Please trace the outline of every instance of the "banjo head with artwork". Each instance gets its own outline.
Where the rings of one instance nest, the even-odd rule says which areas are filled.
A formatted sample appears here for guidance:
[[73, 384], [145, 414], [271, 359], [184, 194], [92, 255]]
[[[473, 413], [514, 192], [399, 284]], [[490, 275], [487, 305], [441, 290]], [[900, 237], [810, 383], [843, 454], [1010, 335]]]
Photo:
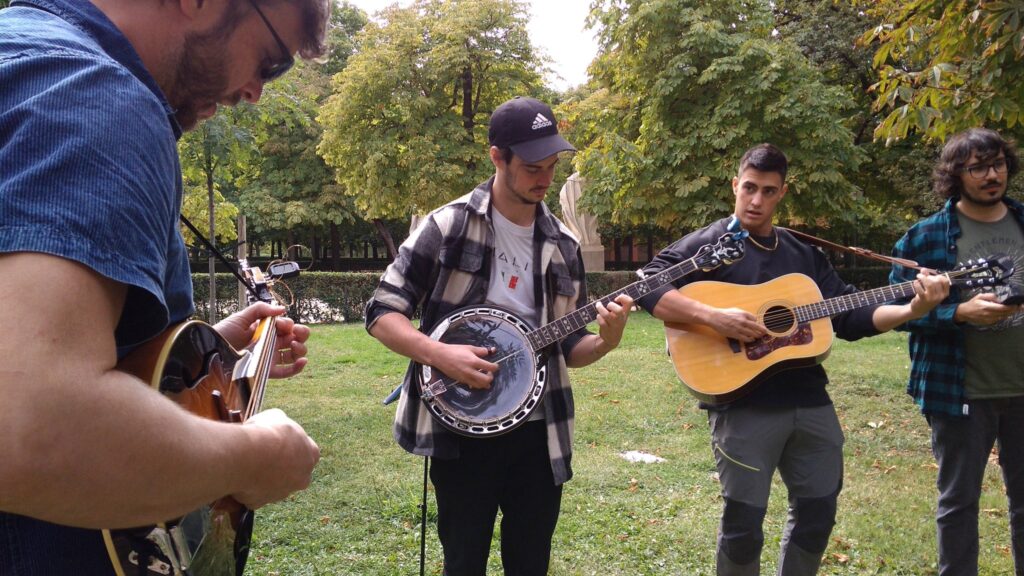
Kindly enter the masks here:
[[542, 353], [533, 351], [526, 336], [533, 330], [531, 325], [511, 312], [490, 305], [478, 305], [460, 309], [448, 315], [432, 329], [429, 335], [434, 340], [453, 345], [469, 345], [494, 349], [493, 353], [485, 358], [500, 365], [489, 389], [473, 389], [455, 381], [438, 370], [426, 365], [417, 365], [415, 371], [421, 398], [432, 414], [443, 426], [456, 433], [476, 437], [490, 437], [510, 431], [527, 420], [543, 397], [547, 381], [547, 367]]

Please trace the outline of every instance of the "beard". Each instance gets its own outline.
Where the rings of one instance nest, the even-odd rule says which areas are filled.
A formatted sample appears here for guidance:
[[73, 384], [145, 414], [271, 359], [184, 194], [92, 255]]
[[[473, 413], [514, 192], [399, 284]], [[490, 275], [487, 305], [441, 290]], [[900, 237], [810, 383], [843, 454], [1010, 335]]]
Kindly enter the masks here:
[[[506, 173], [504, 178], [505, 188], [512, 193], [513, 197], [523, 204], [532, 205], [536, 205], [543, 202], [543, 197], [539, 200], [531, 197], [524, 193], [519, 192], [516, 187], [516, 183], [514, 175], [510, 173]], [[544, 188], [545, 194], [546, 197], [547, 188]]]
[[168, 101], [175, 110], [175, 117], [185, 132], [195, 128], [199, 121], [199, 112], [214, 105], [222, 99], [227, 88], [227, 65], [225, 61], [225, 54], [227, 47], [227, 35], [221, 31], [205, 34], [191, 33], [186, 36], [183, 48], [175, 70], [173, 87], [168, 96]]
[[[989, 207], [1001, 203], [1006, 192], [1005, 185], [999, 194], [991, 197], [983, 196], [976, 196], [965, 188], [963, 188], [961, 195], [961, 200], [966, 201], [972, 204], [983, 207]], [[984, 186], [989, 186], [994, 183], [998, 185], [999, 181], [990, 181]]]

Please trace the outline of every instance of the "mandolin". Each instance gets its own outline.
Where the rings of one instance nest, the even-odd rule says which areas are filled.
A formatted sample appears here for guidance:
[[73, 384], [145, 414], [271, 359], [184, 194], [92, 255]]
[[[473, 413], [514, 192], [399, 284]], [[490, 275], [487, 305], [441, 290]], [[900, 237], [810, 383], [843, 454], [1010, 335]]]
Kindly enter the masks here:
[[[210, 325], [200, 321], [189, 321], [173, 326], [157, 337], [136, 349], [119, 363], [118, 368], [141, 379], [192, 413], [213, 420], [240, 423], [260, 411], [276, 348], [276, 316], [261, 319], [249, 344], [241, 350], [236, 350]], [[230, 497], [223, 497], [179, 518], [154, 525], [129, 529], [103, 530], [103, 536], [115, 573], [119, 576], [242, 576], [247, 558], [253, 525], [253, 512]], [[276, 280], [296, 275], [299, 267], [290, 261], [271, 265], [266, 275], [242, 260], [239, 267], [249, 286], [249, 304], [259, 301], [279, 303], [270, 288]]]
[[[678, 292], [692, 299], [718, 308], [740, 308], [756, 316], [769, 334], [748, 344], [727, 338], [705, 325], [674, 323], [665, 323], [668, 347], [676, 373], [694, 396], [707, 403], [715, 405], [733, 401], [745, 395], [765, 379], [783, 370], [820, 364], [829, 354], [833, 340], [832, 316], [861, 307], [914, 297], [913, 282], [897, 284], [823, 300], [817, 284], [806, 275], [793, 273], [756, 285], [741, 285], [712, 281], [695, 282], [682, 287]], [[947, 273], [953, 285], [974, 288], [999, 284], [1008, 280], [1014, 271], [1013, 259], [1004, 255], [994, 255], [984, 259], [970, 260]]]

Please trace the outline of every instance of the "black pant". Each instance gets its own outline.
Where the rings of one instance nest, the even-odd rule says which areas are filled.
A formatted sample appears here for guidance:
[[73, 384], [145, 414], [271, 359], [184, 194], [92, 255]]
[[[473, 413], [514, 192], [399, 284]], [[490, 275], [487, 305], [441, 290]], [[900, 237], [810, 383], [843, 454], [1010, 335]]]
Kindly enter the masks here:
[[484, 576], [487, 563], [497, 510], [502, 509], [501, 552], [505, 576], [542, 576], [547, 573], [552, 539], [560, 508], [561, 487], [554, 484], [546, 443], [546, 426], [544, 421], [531, 421], [505, 435], [485, 439], [460, 437], [460, 457], [453, 460], [432, 459], [430, 474], [435, 489], [438, 511], [438, 530], [443, 549], [446, 576]]

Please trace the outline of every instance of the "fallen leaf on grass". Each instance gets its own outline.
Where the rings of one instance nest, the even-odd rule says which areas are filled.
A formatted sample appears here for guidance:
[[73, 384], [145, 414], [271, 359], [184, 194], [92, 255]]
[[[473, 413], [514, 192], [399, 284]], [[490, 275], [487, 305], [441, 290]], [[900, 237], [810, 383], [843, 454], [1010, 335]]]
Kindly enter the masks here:
[[593, 396], [595, 398], [602, 398], [607, 396], [608, 392], [596, 392], [598, 393], [594, 393]]
[[329, 524], [331, 520], [330, 516], [325, 515], [320, 518], [320, 521], [321, 525], [325, 525]]
[[832, 539], [834, 545], [844, 550], [849, 550], [852, 548], [852, 544], [846, 539], [835, 535]]
[[896, 466], [885, 466], [881, 464], [878, 460], [875, 460], [871, 467], [882, 472], [882, 474], [887, 474], [895, 470], [896, 470]]
[[845, 564], [849, 562], [849, 556], [845, 554], [839, 553], [832, 553], [831, 555], [834, 560], [835, 561], [840, 564]]

